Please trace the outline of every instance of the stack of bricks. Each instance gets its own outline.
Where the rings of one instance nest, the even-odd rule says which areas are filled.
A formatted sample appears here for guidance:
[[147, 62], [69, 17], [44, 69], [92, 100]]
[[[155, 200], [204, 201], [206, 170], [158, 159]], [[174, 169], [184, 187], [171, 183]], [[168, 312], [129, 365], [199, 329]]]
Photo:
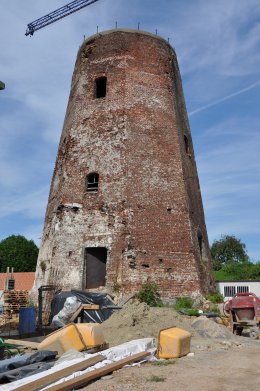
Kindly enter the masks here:
[[19, 309], [22, 308], [27, 307], [29, 291], [25, 290], [5, 290], [4, 293], [4, 312], [19, 313]]

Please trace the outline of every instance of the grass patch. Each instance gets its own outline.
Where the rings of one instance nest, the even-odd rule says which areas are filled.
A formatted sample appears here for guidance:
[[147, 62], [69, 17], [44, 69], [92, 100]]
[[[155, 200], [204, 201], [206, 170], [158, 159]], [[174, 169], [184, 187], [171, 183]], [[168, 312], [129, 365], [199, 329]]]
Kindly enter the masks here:
[[155, 366], [166, 366], [170, 365], [175, 364], [176, 361], [172, 359], [166, 359], [164, 360], [152, 361], [151, 364]]
[[210, 301], [214, 304], [221, 303], [224, 301], [224, 298], [222, 294], [218, 292], [217, 293], [213, 293], [206, 295], [206, 299]]
[[146, 381], [155, 382], [164, 382], [166, 378], [164, 377], [159, 376], [155, 375], [151, 375], [151, 377], [146, 379], [148, 380]]
[[189, 316], [199, 316], [199, 311], [196, 309], [190, 308], [192, 309], [186, 309], [185, 313]]
[[190, 309], [192, 308], [193, 302], [191, 298], [189, 297], [179, 297], [181, 298], [177, 298], [175, 306], [174, 305], [175, 310]]

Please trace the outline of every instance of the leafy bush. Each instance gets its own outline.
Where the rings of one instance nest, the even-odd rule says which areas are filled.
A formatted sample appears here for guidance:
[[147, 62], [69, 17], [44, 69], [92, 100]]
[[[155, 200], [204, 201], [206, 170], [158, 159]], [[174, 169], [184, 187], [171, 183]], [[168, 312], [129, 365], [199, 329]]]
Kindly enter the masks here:
[[197, 309], [191, 308], [187, 308], [186, 311], [187, 315], [192, 316], [199, 316], [199, 311]]
[[174, 308], [175, 308], [175, 310], [187, 309], [191, 309], [193, 305], [193, 302], [191, 298], [189, 297], [179, 297], [181, 298], [177, 298]]
[[260, 262], [253, 263], [249, 261], [247, 262], [242, 263], [244, 264], [237, 264], [231, 263], [227, 265], [226, 265], [219, 270], [214, 272], [215, 276], [216, 281], [224, 281], [228, 280], [228, 281], [244, 279], [252, 280], [259, 280], [260, 278]]
[[161, 300], [160, 299], [158, 291], [158, 286], [155, 284], [144, 284], [139, 292], [136, 296], [140, 302], [144, 302], [150, 306], [155, 307], [161, 306], [163, 305]]
[[213, 293], [206, 295], [206, 299], [210, 301], [214, 304], [221, 303], [223, 303], [224, 299], [223, 295], [221, 293], [217, 292], [218, 293]]

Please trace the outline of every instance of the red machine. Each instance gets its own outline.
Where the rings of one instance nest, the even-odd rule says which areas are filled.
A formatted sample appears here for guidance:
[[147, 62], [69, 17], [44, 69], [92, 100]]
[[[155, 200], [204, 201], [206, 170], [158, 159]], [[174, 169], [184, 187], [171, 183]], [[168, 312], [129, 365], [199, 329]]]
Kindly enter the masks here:
[[241, 335], [244, 328], [248, 328], [249, 330], [250, 337], [256, 339], [260, 336], [260, 299], [253, 293], [248, 292], [246, 293], [238, 293], [229, 300], [224, 303], [224, 313], [230, 317], [232, 331], [234, 334]]

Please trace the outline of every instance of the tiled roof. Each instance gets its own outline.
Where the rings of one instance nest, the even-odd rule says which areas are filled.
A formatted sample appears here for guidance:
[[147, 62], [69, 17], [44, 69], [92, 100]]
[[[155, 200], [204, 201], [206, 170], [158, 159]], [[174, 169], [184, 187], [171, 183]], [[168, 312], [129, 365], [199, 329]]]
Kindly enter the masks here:
[[[35, 276], [35, 272], [15, 272], [13, 274], [15, 281], [15, 290], [31, 290], [34, 282]], [[0, 290], [4, 290], [5, 288], [6, 273], [0, 273]], [[10, 277], [10, 272], [9, 274], [9, 279]]]

